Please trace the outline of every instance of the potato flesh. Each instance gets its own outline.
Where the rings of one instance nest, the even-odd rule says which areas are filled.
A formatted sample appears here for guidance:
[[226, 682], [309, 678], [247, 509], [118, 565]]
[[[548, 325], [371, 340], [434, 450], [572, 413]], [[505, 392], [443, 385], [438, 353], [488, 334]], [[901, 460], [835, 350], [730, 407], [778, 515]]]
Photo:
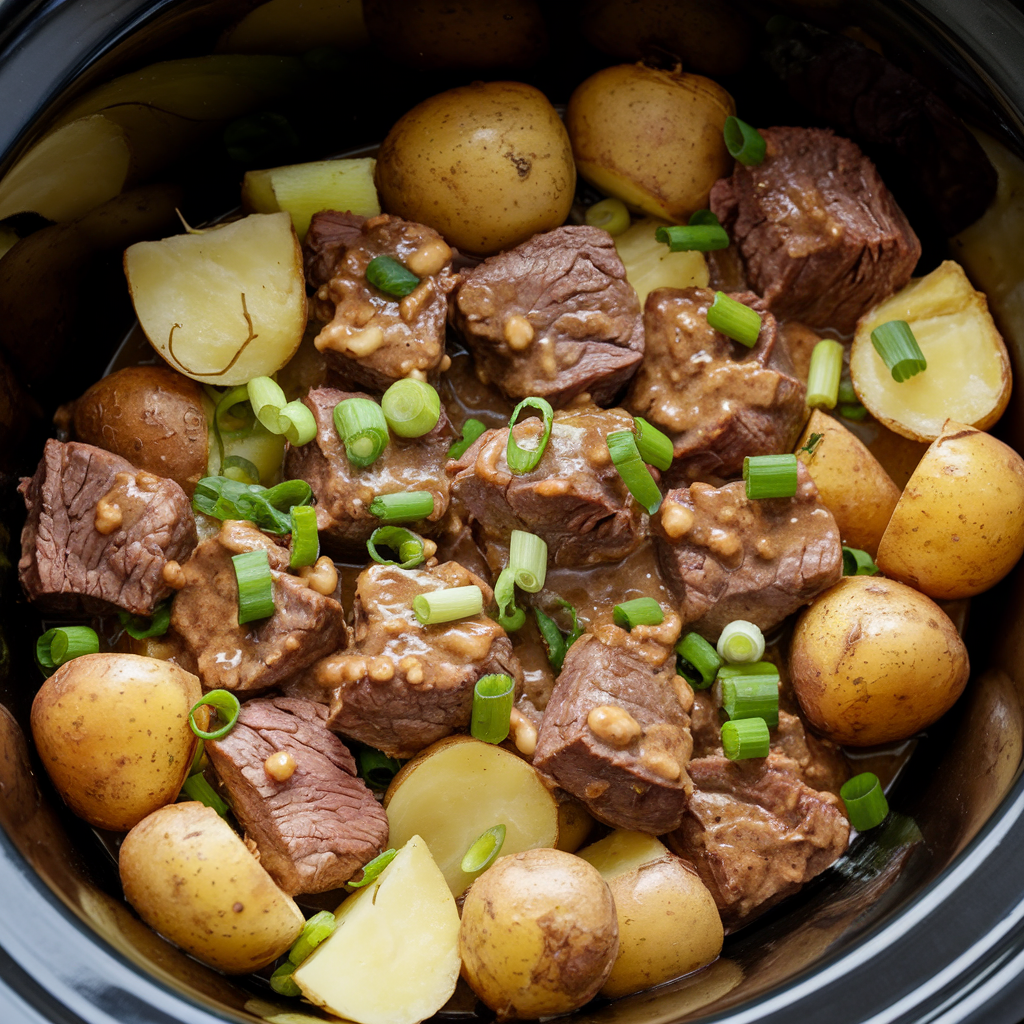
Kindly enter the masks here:
[[360, 0], [304, 0], [300, 17], [296, 17], [295, 0], [267, 0], [251, 11], [220, 40], [218, 49], [231, 54], [302, 53], [327, 46], [349, 49], [364, 45], [368, 42]]
[[671, 252], [667, 244], [656, 241], [656, 230], [663, 222], [645, 217], [615, 238], [617, 252], [625, 267], [627, 279], [636, 291], [642, 308], [649, 293], [658, 288], [706, 287], [709, 280], [707, 264], [703, 253], [694, 251]]

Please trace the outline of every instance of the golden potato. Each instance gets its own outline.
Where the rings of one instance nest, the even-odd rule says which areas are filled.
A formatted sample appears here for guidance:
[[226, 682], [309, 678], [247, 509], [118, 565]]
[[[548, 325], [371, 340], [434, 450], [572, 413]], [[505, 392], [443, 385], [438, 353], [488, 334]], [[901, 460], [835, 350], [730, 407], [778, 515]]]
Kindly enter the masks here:
[[636, 291], [642, 309], [649, 293], [658, 288], [706, 287], [709, 280], [707, 263], [703, 253], [696, 251], [671, 252], [667, 244], [656, 241], [655, 233], [662, 222], [645, 217], [632, 225], [615, 239], [616, 250], [625, 267], [627, 279]]
[[32, 704], [31, 728], [40, 759], [61, 796], [74, 812], [95, 827], [126, 832], [153, 811], [176, 798], [187, 775], [198, 741], [188, 725], [188, 711], [201, 697], [199, 678], [174, 664], [130, 654], [97, 653], [76, 658], [62, 666], [43, 683]]
[[725, 932], [713, 897], [693, 870], [653, 836], [618, 829], [605, 838], [581, 850], [577, 855], [595, 867], [608, 885], [614, 899], [619, 925], [619, 953], [601, 994], [611, 999], [652, 987], [705, 966], [720, 954]]
[[596, 823], [594, 819], [582, 803], [562, 792], [558, 804], [558, 837], [556, 848], [573, 854], [586, 842]]
[[984, 591], [1006, 576], [1024, 552], [1024, 458], [988, 433], [948, 420], [938, 439], [929, 446], [906, 486], [879, 544], [877, 562], [883, 572], [937, 599], [966, 598]]
[[695, 210], [707, 207], [711, 186], [730, 171], [732, 162], [723, 139], [724, 121], [736, 112], [732, 96], [716, 83], [699, 75], [660, 70], [637, 64], [606, 68], [587, 79], [572, 94], [566, 112], [566, 123], [579, 174], [601, 191], [624, 201], [632, 210], [675, 222], [684, 222]]
[[612, 969], [618, 949], [618, 926], [612, 894], [597, 870], [581, 858], [558, 850], [536, 849], [500, 858], [476, 880], [465, 899], [459, 935], [463, 977], [481, 1000], [498, 1014], [498, 1020], [525, 1019], [567, 1013], [585, 1004], [598, 993]]
[[791, 643], [789, 665], [793, 689], [810, 723], [831, 741], [852, 746], [867, 746], [906, 738], [934, 722], [952, 706], [963, 690], [970, 672], [967, 651], [952, 622], [932, 600], [900, 582], [879, 577], [847, 576], [817, 598], [798, 618]]
[[377, 157], [376, 182], [384, 211], [431, 226], [464, 252], [485, 255], [517, 245], [534, 234], [563, 224], [573, 203], [576, 175], [569, 138], [559, 116], [541, 91], [519, 82], [479, 82], [432, 96], [405, 114], [392, 128], [381, 147]]
[[295, 903], [278, 888], [231, 827], [212, 809], [194, 800], [162, 807], [138, 823], [125, 838], [119, 853], [120, 875], [125, 897], [146, 923], [196, 958], [226, 973], [247, 973], [264, 967], [286, 952], [304, 928], [304, 917]]

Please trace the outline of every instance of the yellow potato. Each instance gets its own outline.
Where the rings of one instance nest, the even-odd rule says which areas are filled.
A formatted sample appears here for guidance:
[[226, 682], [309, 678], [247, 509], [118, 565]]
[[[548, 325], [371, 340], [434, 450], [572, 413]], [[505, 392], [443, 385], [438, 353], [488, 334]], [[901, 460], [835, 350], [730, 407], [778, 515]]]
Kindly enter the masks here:
[[594, 819], [582, 803], [561, 793], [562, 798], [558, 804], [558, 838], [556, 848], [573, 854], [586, 842], [596, 823]]
[[606, 194], [623, 200], [632, 210], [675, 222], [684, 222], [695, 210], [707, 207], [711, 186], [733, 167], [722, 135], [725, 119], [736, 112], [732, 97], [717, 83], [698, 75], [660, 70], [638, 64], [609, 67], [586, 79], [572, 94], [566, 112], [566, 122], [579, 175]]
[[1024, 459], [1005, 444], [986, 433], [950, 420], [946, 423], [939, 438], [929, 446], [905, 488], [879, 545], [877, 561], [885, 574], [910, 585], [936, 599], [968, 598], [993, 586], [1011, 570], [1024, 552]]
[[954, 625], [932, 600], [896, 580], [866, 576], [849, 576], [819, 596], [798, 618], [791, 645], [789, 667], [794, 692], [811, 725], [829, 739], [849, 746], [866, 746], [904, 739], [933, 723], [952, 706], [963, 690], [969, 674], [968, 653]]
[[450, 243], [471, 254], [487, 255], [516, 245], [538, 232], [554, 229], [566, 220], [574, 197], [576, 173], [567, 131], [547, 98], [537, 88], [518, 82], [479, 82], [432, 96], [405, 114], [392, 128], [377, 154], [376, 183], [384, 211], [433, 227]]
[[127, 831], [156, 809], [176, 799], [189, 770], [197, 741], [188, 724], [188, 711], [201, 697], [199, 678], [174, 664], [132, 654], [100, 654], [80, 656], [57, 669], [43, 684], [32, 703], [31, 726], [38, 754], [52, 781], [69, 807], [93, 826], [118, 831]]
[[362, 3], [358, 0], [304, 0], [299, 17], [293, 0], [264, 0], [224, 34], [218, 42], [218, 50], [232, 54], [301, 53], [325, 47], [335, 47], [350, 50], [366, 45], [369, 41], [363, 19]]
[[[933, 441], [939, 434], [947, 417], [983, 430], [996, 423], [1006, 406], [1011, 392], [1011, 372], [1006, 347], [990, 315], [984, 294], [974, 290], [959, 264], [947, 260], [931, 273], [912, 282], [860, 319], [850, 354], [851, 381], [860, 399], [873, 416], [895, 432], [918, 441]], [[908, 322], [927, 362], [927, 369], [898, 384], [873, 346], [870, 335], [875, 328], [894, 319]]]
[[196, 958], [227, 973], [247, 973], [264, 967], [286, 952], [301, 932], [305, 921], [297, 905], [278, 888], [235, 832], [215, 811], [194, 800], [162, 807], [135, 826], [122, 843], [119, 856], [120, 877], [126, 898], [147, 924]]
[[625, 267], [627, 279], [636, 291], [642, 309], [649, 293], [658, 288], [706, 287], [709, 280], [707, 263], [703, 253], [696, 251], [671, 252], [667, 244], [656, 241], [655, 234], [662, 221], [645, 218], [635, 223], [615, 239], [616, 250]]
[[693, 870], [652, 836], [618, 829], [605, 838], [580, 851], [577, 855], [598, 869], [614, 897], [619, 929], [619, 953], [601, 994], [611, 999], [652, 987], [705, 966], [721, 953], [724, 931], [714, 898]]

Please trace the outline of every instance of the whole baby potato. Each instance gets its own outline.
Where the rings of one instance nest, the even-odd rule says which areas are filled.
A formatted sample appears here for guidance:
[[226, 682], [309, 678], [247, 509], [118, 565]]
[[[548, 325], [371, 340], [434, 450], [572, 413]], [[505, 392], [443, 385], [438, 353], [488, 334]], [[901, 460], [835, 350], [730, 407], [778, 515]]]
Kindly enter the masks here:
[[41, 761], [61, 796], [74, 812], [95, 827], [126, 832], [153, 811], [176, 798], [190, 768], [197, 741], [188, 723], [189, 710], [203, 694], [197, 677], [174, 664], [132, 654], [101, 653], [77, 657], [63, 665], [43, 683], [32, 704], [31, 729]]
[[384, 211], [431, 226], [464, 252], [484, 255], [517, 245], [534, 234], [557, 227], [565, 221], [574, 198], [575, 170], [568, 135], [556, 111], [540, 90], [520, 82], [478, 82], [430, 97], [408, 112], [392, 128], [378, 152], [376, 182]]
[[459, 938], [463, 977], [480, 999], [498, 1015], [499, 1020], [528, 1019], [571, 1012], [594, 998], [611, 972], [618, 950], [618, 926], [612, 894], [596, 869], [581, 858], [555, 849], [536, 849], [500, 858], [475, 881], [464, 902]]
[[895, 580], [868, 576], [848, 576], [819, 596], [799, 617], [792, 638], [789, 667], [793, 687], [801, 707], [814, 728], [833, 741], [850, 746], [867, 746], [906, 738], [933, 723], [952, 706], [964, 689], [970, 671], [966, 647], [952, 622], [930, 598]]

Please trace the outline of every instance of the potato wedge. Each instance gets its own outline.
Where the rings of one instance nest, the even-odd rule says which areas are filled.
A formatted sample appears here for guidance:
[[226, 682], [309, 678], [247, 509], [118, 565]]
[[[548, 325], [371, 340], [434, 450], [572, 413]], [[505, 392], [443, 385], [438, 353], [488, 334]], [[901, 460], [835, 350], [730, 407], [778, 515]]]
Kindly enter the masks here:
[[671, 252], [667, 244], [658, 242], [655, 237], [656, 230], [664, 222], [646, 217], [635, 223], [614, 239], [617, 252], [625, 267], [627, 279], [636, 290], [642, 310], [648, 293], [658, 288], [706, 287], [709, 279], [707, 263], [703, 253], [696, 251]]
[[[1011, 390], [1011, 372], [1006, 347], [990, 315], [984, 294], [974, 290], [961, 267], [953, 261], [944, 261], [934, 272], [915, 280], [860, 319], [850, 354], [851, 379], [859, 398], [874, 417], [895, 432], [915, 440], [929, 442], [938, 437], [947, 418], [984, 430], [996, 422], [1007, 405]], [[928, 364], [926, 370], [901, 383], [896, 382], [871, 343], [871, 330], [891, 320], [908, 321]]]
[[369, 43], [360, 0], [304, 0], [301, 10], [301, 17], [297, 16], [294, 0], [265, 0], [225, 33], [218, 42], [218, 50], [229, 54], [302, 53], [324, 47], [334, 47], [351, 50]]

